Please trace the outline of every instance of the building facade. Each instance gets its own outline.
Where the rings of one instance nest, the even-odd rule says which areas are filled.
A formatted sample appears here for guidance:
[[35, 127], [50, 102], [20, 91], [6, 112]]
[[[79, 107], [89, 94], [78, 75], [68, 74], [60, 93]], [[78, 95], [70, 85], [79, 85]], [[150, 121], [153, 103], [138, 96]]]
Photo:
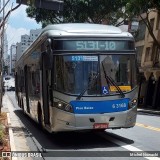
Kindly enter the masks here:
[[14, 75], [15, 64], [16, 60], [16, 45], [14, 44], [12, 44], [10, 48], [10, 66], [9, 73], [13, 75]]
[[[4, 64], [5, 62], [8, 58], [8, 45], [7, 36], [5, 32], [4, 35], [4, 53], [3, 54]], [[5, 63], [4, 65], [6, 65]]]
[[[139, 20], [139, 29], [138, 33], [136, 37], [137, 59], [139, 69], [141, 77], [140, 80], [140, 85], [139, 96], [140, 100], [139, 104], [145, 108], [149, 108], [156, 109], [160, 110], [160, 47], [158, 47], [151, 35], [150, 35], [147, 27], [143, 20]], [[151, 29], [160, 46], [160, 17], [156, 11], [154, 10], [149, 13], [149, 18], [148, 16], [151, 25]], [[142, 14], [142, 17], [145, 18], [146, 14]]]
[[28, 35], [26, 34], [21, 36], [21, 42], [19, 43], [17, 43], [17, 51], [16, 60], [17, 60], [21, 57], [23, 53], [33, 42], [38, 36], [40, 34], [41, 30], [42, 29], [37, 29], [35, 30], [30, 30], [30, 35]]

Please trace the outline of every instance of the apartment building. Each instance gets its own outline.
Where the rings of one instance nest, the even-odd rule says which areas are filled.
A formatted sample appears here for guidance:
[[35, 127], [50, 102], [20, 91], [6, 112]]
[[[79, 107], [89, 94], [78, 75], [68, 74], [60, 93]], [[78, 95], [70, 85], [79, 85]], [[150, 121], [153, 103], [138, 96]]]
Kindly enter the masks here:
[[3, 55], [4, 65], [6, 66], [8, 64], [4, 63], [8, 60], [8, 46], [7, 35], [8, 34], [4, 33], [4, 44], [3, 51], [4, 49]]
[[12, 44], [10, 48], [10, 69], [9, 73], [12, 74], [14, 74], [15, 63], [16, 59], [16, 45], [14, 44]]
[[19, 43], [17, 43], [17, 51], [16, 60], [18, 60], [26, 49], [31, 45], [36, 38], [37, 38], [41, 31], [41, 29], [38, 29], [34, 30], [30, 30], [30, 35], [28, 35], [26, 34], [21, 36], [21, 42]]
[[[139, 89], [140, 105], [141, 105], [145, 108], [159, 109], [160, 111], [160, 49], [156, 44], [154, 40], [149, 33], [149, 32], [143, 20], [139, 19], [139, 29], [138, 33], [136, 37], [136, 42], [138, 65], [141, 77], [140, 80], [140, 91]], [[157, 11], [154, 10], [149, 13], [149, 19], [153, 33], [158, 41], [160, 47], [160, 17], [157, 12]], [[146, 14], [142, 14], [142, 17], [145, 18]]]

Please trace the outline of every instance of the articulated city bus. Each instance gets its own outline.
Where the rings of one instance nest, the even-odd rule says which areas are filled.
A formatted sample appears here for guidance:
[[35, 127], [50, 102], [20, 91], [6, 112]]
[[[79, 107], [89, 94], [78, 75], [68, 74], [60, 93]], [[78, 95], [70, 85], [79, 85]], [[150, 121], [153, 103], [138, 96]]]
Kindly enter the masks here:
[[17, 61], [15, 70], [16, 84], [16, 95], [19, 106], [21, 107], [24, 113], [28, 115], [37, 122], [44, 128], [50, 132], [72, 131], [89, 130], [100, 130], [126, 128], [132, 127], [135, 125], [137, 113], [137, 91], [136, 68], [136, 56], [134, 39], [131, 34], [127, 32], [123, 32], [118, 28], [113, 26], [94, 24], [83, 24], [62, 24], [50, 25], [43, 29], [40, 35], [24, 53], [18, 61]]

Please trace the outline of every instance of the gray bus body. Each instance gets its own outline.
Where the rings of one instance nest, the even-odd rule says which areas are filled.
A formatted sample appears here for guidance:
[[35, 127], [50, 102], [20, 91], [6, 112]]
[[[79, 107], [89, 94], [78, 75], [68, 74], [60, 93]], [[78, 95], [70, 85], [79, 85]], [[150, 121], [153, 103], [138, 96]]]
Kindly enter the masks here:
[[60, 24], [47, 26], [29, 48], [27, 49], [16, 63], [15, 73], [16, 83], [16, 94], [18, 103], [25, 113], [27, 114], [44, 128], [50, 132], [72, 131], [87, 130], [103, 130], [111, 128], [113, 129], [133, 127], [136, 123], [137, 109], [137, 95], [136, 66], [136, 55], [134, 43], [134, 39], [131, 34], [127, 32], [122, 32], [118, 27], [95, 24], [83, 24]]

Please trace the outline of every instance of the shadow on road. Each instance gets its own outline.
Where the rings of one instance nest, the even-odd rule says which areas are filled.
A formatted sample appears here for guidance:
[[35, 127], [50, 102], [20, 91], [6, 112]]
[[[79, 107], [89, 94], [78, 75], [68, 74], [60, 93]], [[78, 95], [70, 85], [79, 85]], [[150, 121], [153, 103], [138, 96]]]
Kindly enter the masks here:
[[140, 112], [139, 110], [138, 115], [145, 115], [149, 116], [160, 117], [160, 115], [159, 114], [155, 114], [147, 112]]
[[[66, 149], [72, 149], [76, 150], [81, 149], [103, 148], [108, 148], [106, 149], [112, 150], [112, 147], [119, 147], [119, 146], [111, 142], [105, 138], [99, 135], [95, 132], [66, 132], [55, 134], [51, 134], [46, 131], [42, 130], [37, 123], [32, 120], [26, 115], [25, 116], [22, 110], [14, 110], [15, 114], [19, 117], [24, 126], [24, 127], [18, 129], [18, 128], [13, 129], [13, 131], [16, 130], [24, 131], [26, 137], [28, 137], [35, 138], [41, 146], [47, 150]], [[130, 144], [134, 143], [134, 141], [117, 135], [116, 134], [112, 134], [107, 132], [103, 132], [104, 135], [108, 135], [118, 139], [125, 142], [125, 143]]]

